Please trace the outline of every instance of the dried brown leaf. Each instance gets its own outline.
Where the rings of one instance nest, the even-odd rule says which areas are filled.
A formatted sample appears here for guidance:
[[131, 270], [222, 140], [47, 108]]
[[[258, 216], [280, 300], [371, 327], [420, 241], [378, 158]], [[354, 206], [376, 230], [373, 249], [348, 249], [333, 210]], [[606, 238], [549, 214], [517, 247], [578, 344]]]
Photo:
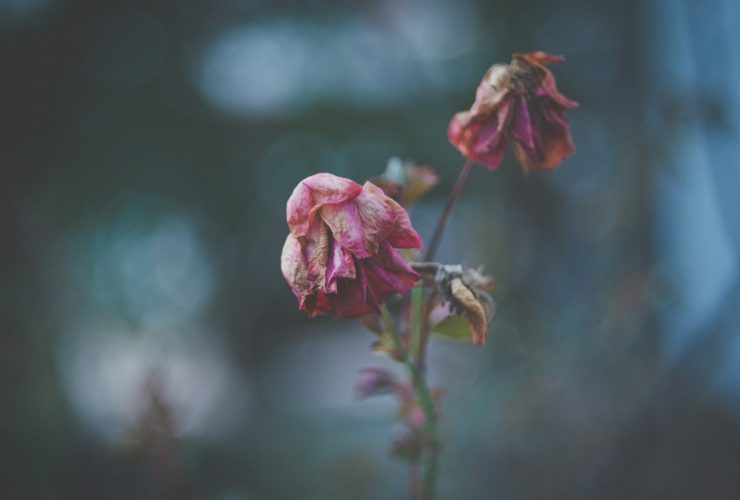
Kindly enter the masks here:
[[460, 278], [454, 278], [450, 283], [451, 292], [460, 307], [462, 307], [464, 314], [471, 327], [473, 335], [473, 344], [480, 346], [484, 345], [488, 334], [487, 327], [487, 317], [486, 310], [470, 289], [465, 284]]

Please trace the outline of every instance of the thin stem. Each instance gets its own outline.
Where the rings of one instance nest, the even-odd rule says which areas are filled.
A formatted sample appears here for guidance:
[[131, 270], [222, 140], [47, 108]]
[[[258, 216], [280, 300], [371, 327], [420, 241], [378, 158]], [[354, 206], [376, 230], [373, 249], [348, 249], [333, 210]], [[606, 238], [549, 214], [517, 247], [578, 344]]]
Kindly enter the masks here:
[[426, 352], [430, 334], [429, 323], [429, 316], [436, 300], [437, 292], [433, 290], [429, 294], [424, 304], [420, 321], [420, 331], [419, 335], [418, 348], [416, 352], [416, 362], [418, 369], [424, 373], [426, 366]]
[[437, 417], [436, 410], [432, 395], [425, 380], [424, 374], [413, 362], [408, 362], [407, 365], [411, 373], [415, 393], [425, 417], [424, 434], [425, 438], [422, 468], [422, 476], [423, 486], [421, 498], [424, 500], [431, 500], [434, 498], [436, 481], [438, 446], [437, 425]]
[[[413, 360], [413, 353], [401, 354], [401, 360], [408, 370], [411, 380], [414, 393], [425, 418], [423, 431], [424, 437], [424, 449], [422, 467], [421, 500], [432, 500], [435, 492], [438, 444], [437, 427], [437, 416], [436, 409], [432, 394], [426, 382], [424, 372], [420, 367], [417, 360]], [[423, 303], [423, 287], [417, 287], [412, 293], [412, 306], [411, 315], [413, 325], [411, 331], [411, 346], [417, 346], [421, 338], [421, 334], [424, 310]], [[393, 339], [399, 352], [403, 352], [401, 339], [392, 316], [387, 307], [384, 303], [381, 307], [382, 317], [386, 328]]]
[[411, 292], [411, 307], [410, 352], [413, 357], [412, 362], [416, 362], [417, 367], [423, 355], [423, 334], [422, 330], [424, 321], [423, 316], [422, 306], [424, 294], [423, 284], [418, 284]]
[[[437, 432], [437, 417], [435, 403], [425, 378], [426, 354], [429, 333], [428, 318], [434, 299], [434, 293], [431, 292], [425, 304], [424, 299], [423, 287], [418, 286], [412, 291], [411, 307], [410, 353], [404, 358], [411, 376], [414, 392], [425, 417], [423, 433], [425, 439], [422, 458], [422, 484], [421, 499], [432, 500], [435, 493], [439, 444]], [[429, 262], [433, 259], [452, 211], [464, 188], [474, 168], [474, 163], [468, 159], [461, 169], [446, 205], [437, 223], [433, 236], [424, 256], [424, 261]]]
[[420, 498], [424, 500], [430, 500], [434, 497], [436, 480], [438, 443], [437, 428], [437, 415], [434, 400], [426, 381], [425, 372], [425, 359], [426, 349], [428, 308], [424, 301], [424, 293], [423, 286], [418, 285], [411, 293], [411, 308], [410, 355], [406, 359], [406, 364], [411, 375], [414, 392], [425, 417], [423, 433], [424, 437], [422, 461], [422, 485]]
[[458, 199], [462, 193], [467, 182], [473, 170], [474, 162], [468, 159], [462, 167], [458, 177], [445, 207], [438, 221], [430, 243], [427, 248], [423, 261], [429, 261], [433, 260], [435, 254], [450, 215]]

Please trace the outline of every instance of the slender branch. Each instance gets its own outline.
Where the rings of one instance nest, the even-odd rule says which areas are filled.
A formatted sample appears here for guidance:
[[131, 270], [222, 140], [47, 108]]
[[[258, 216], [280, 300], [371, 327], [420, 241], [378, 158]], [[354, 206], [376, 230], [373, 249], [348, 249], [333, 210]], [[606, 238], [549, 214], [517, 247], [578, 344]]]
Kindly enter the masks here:
[[[404, 359], [411, 376], [414, 392], [425, 417], [424, 432], [424, 443], [422, 459], [422, 484], [421, 499], [432, 500], [435, 493], [439, 444], [437, 432], [437, 416], [435, 403], [425, 377], [426, 355], [429, 333], [428, 317], [435, 299], [435, 293], [431, 291], [425, 303], [423, 286], [417, 286], [411, 293], [411, 307], [410, 352]], [[464, 188], [474, 168], [474, 163], [468, 159], [461, 169], [446, 205], [439, 219], [423, 260], [428, 262], [433, 260], [452, 211]]]
[[437, 416], [435, 404], [431, 393], [425, 380], [424, 374], [413, 362], [408, 362], [407, 365], [411, 373], [415, 393], [425, 417], [424, 434], [425, 438], [422, 468], [422, 476], [423, 486], [421, 498], [424, 500], [433, 500], [435, 493], [436, 485], [437, 461], [439, 445], [437, 431]]
[[423, 328], [424, 321], [422, 307], [424, 295], [423, 285], [419, 284], [412, 290], [411, 295], [410, 349], [410, 353], [413, 358], [411, 361], [416, 363], [417, 367], [422, 356]]
[[[422, 479], [421, 500], [432, 500], [435, 494], [439, 443], [437, 432], [437, 416], [435, 403], [425, 378], [426, 352], [429, 332], [428, 323], [428, 316], [434, 301], [434, 292], [430, 293], [425, 303], [423, 287], [418, 285], [411, 293], [411, 321], [409, 336], [408, 352], [402, 353], [400, 358], [408, 369], [416, 398], [425, 418], [423, 431], [424, 437], [422, 461]], [[429, 262], [433, 259], [452, 211], [464, 188], [474, 168], [474, 163], [468, 159], [461, 169], [446, 205], [438, 221], [431, 241], [422, 260]], [[381, 311], [386, 328], [394, 340], [397, 352], [402, 352], [402, 341], [387, 306], [383, 305]]]
[[427, 297], [422, 312], [422, 316], [420, 320], [420, 332], [418, 346], [418, 350], [416, 356], [416, 361], [418, 369], [424, 373], [426, 366], [426, 353], [430, 332], [429, 317], [435, 302], [437, 295], [437, 291], [431, 291]]
[[[400, 359], [408, 370], [415, 396], [424, 415], [424, 426], [423, 431], [424, 437], [423, 448], [422, 477], [420, 499], [425, 500], [432, 500], [435, 492], [438, 444], [437, 427], [437, 413], [432, 394], [426, 382], [424, 373], [414, 355], [421, 339], [425, 309], [423, 305], [423, 288], [419, 286], [412, 293], [412, 308], [411, 312], [412, 324], [410, 342], [413, 350], [402, 355]], [[382, 317], [386, 328], [394, 340], [397, 350], [402, 351], [402, 342], [394, 320], [387, 306], [383, 304], [381, 308]]]
[[467, 182], [473, 170], [474, 164], [473, 160], [467, 160], [462, 167], [458, 177], [445, 207], [438, 221], [430, 243], [424, 256], [424, 261], [432, 261], [440, 243], [442, 235], [447, 224], [450, 215], [458, 199], [462, 193]]
[[411, 292], [411, 319], [410, 342], [410, 355], [405, 359], [411, 377], [415, 395], [425, 417], [423, 433], [424, 437], [422, 461], [422, 477], [420, 499], [429, 500], [433, 499], [435, 491], [437, 468], [438, 440], [437, 429], [437, 415], [435, 403], [425, 378], [425, 365], [426, 343], [428, 335], [427, 321], [428, 311], [428, 301], [425, 305], [423, 286], [419, 285]]

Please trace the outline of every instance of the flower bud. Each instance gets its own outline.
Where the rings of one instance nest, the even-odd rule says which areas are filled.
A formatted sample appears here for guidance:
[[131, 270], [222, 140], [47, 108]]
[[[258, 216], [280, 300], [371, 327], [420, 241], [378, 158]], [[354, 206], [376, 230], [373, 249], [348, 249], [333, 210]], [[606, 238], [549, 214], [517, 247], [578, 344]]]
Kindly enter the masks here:
[[395, 157], [390, 159], [383, 175], [373, 179], [372, 182], [382, 189], [386, 194], [405, 207], [411, 206], [439, 183], [439, 177], [432, 167], [416, 165], [410, 162], [404, 162]]

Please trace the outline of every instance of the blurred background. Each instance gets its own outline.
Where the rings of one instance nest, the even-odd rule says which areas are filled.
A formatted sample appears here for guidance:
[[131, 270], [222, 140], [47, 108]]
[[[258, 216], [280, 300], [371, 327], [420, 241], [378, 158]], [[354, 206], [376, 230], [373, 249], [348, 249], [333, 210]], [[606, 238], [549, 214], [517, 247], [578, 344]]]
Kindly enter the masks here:
[[389, 455], [395, 406], [390, 396], [358, 402], [352, 389], [359, 368], [389, 364], [369, 351], [374, 338], [355, 321], [307, 320], [279, 272], [279, 256], [287, 230], [283, 205], [299, 180], [321, 170], [363, 181], [380, 173], [393, 155], [437, 168], [443, 181], [411, 214], [417, 228], [427, 239], [463, 160], [445, 138], [451, 114], [469, 107], [481, 75], [493, 62], [507, 62], [514, 51], [544, 50], [569, 57], [554, 69], [561, 91], [582, 104], [569, 115], [577, 151], [558, 171], [524, 176], [509, 155], [500, 171], [476, 170], [438, 254], [444, 262], [483, 265], [498, 278], [498, 312], [487, 347], [438, 342], [431, 347], [432, 382], [444, 387], [440, 499], [740, 499], [740, 68], [740, 5], [732, 0], [520, 1], [436, 0], [229, 0], [197, 1], [0, 0], [1, 227], [0, 350], [0, 499], [405, 499], [407, 470]]

